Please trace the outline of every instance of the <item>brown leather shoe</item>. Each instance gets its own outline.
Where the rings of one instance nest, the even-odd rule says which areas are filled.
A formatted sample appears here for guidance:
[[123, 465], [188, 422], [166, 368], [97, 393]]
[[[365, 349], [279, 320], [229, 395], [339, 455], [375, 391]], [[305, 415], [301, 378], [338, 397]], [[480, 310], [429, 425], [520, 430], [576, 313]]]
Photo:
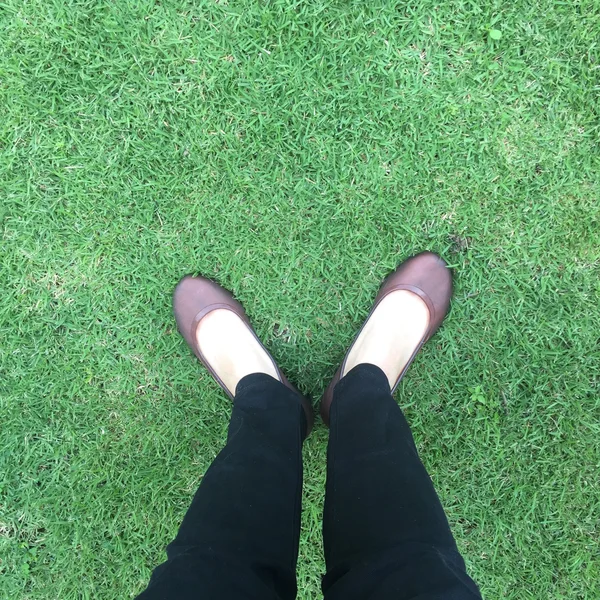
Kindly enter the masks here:
[[[179, 331], [196, 356], [204, 365], [230, 398], [234, 399], [235, 389], [229, 389], [217, 372], [203, 355], [198, 345], [196, 333], [201, 320], [214, 310], [223, 309], [231, 311], [243, 322], [273, 365], [279, 381], [295, 392], [299, 393], [286, 379], [270, 354], [257, 337], [241, 304], [233, 298], [231, 293], [207, 278], [186, 276], [176, 286], [173, 296], [173, 310]], [[310, 432], [314, 420], [312, 406], [305, 397], [301, 396], [307, 420], [307, 437]]]
[[452, 292], [452, 279], [451, 272], [444, 260], [436, 254], [429, 252], [424, 252], [406, 260], [390, 275], [386, 278], [379, 291], [372, 309], [349, 349], [341, 365], [327, 389], [321, 400], [321, 415], [325, 423], [329, 424], [329, 416], [330, 406], [333, 399], [333, 391], [343, 372], [345, 376], [345, 365], [353, 346], [366, 324], [377, 309], [382, 300], [391, 293], [398, 290], [407, 290], [419, 296], [424, 302], [429, 312], [429, 320], [427, 328], [421, 340], [405, 365], [392, 388], [393, 392], [422, 346], [438, 329], [447, 313]]

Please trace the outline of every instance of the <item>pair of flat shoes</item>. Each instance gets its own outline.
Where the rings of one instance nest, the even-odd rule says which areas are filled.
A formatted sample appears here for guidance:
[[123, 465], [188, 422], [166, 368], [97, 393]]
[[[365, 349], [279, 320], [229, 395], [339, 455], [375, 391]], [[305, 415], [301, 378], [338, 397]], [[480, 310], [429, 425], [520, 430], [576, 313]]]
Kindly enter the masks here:
[[[409, 356], [400, 367], [400, 373], [390, 384], [392, 393], [406, 372], [422, 345], [428, 341], [440, 326], [448, 311], [452, 290], [452, 279], [451, 272], [444, 260], [434, 253], [424, 252], [405, 260], [382, 284], [369, 315], [354, 340], [323, 396], [320, 405], [320, 412], [324, 423], [329, 424], [329, 412], [335, 385], [346, 372], [348, 360], [354, 346], [369, 323], [381, 322], [377, 312], [385, 298], [393, 292], [405, 290], [419, 297], [427, 308], [429, 317], [424, 332]], [[234, 398], [235, 390], [226, 381], [225, 374], [208, 359], [200, 348], [197, 334], [199, 325], [204, 318], [215, 310], [224, 309], [234, 313], [251, 335], [252, 352], [261, 353], [260, 359], [283, 384], [296, 391], [283, 374], [270, 354], [256, 335], [242, 306], [231, 293], [211, 280], [203, 277], [186, 276], [179, 283], [174, 291], [173, 308], [178, 328], [189, 346], [230, 398]], [[314, 421], [313, 411], [310, 402], [302, 396], [307, 422], [307, 436]], [[386, 326], [384, 320], [380, 326]], [[234, 345], [236, 340], [229, 340]]]

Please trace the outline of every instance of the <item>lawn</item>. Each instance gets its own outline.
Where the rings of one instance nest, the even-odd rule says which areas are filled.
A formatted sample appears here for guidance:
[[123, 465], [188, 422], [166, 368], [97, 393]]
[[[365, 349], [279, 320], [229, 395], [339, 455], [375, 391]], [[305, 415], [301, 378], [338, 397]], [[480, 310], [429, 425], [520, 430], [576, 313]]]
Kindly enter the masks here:
[[[397, 393], [469, 567], [487, 599], [599, 599], [600, 563], [600, 119], [600, 1], [334, 1], [6, 0], [0, 6], [0, 599], [23, 600], [132, 598], [143, 588], [175, 532], [205, 470], [224, 443], [231, 404], [195, 360], [176, 331], [170, 305], [172, 289], [183, 273], [203, 273], [233, 290], [286, 373], [316, 402], [372, 302], [381, 279], [406, 256], [426, 248], [442, 254], [454, 267], [456, 287], [451, 313], [442, 330], [419, 356]], [[324, 565], [321, 540], [327, 430], [320, 421], [305, 446], [304, 506], [298, 574], [299, 599], [317, 599]]]

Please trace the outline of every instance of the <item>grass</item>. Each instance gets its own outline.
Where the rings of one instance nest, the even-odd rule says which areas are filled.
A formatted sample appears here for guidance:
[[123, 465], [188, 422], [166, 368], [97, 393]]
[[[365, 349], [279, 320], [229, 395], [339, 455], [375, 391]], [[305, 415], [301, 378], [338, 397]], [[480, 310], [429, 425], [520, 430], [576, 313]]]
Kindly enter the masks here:
[[[600, 4], [598, 0], [465, 2], [254, 1], [6, 0], [1, 4], [0, 85], [0, 282], [0, 599], [130, 599], [143, 588], [178, 526], [204, 471], [224, 443], [230, 405], [192, 356], [175, 330], [170, 307], [171, 290], [182, 274], [200, 271], [235, 291], [280, 364], [316, 402], [370, 305], [382, 277], [407, 255], [426, 248], [442, 253], [456, 268], [456, 293], [450, 317], [410, 370], [398, 393], [467, 563], [487, 599], [600, 599], [600, 399], [600, 227], [599, 176]], [[320, 423], [305, 446], [304, 512], [298, 575], [300, 599], [316, 599], [324, 566], [320, 533], [327, 431]]]

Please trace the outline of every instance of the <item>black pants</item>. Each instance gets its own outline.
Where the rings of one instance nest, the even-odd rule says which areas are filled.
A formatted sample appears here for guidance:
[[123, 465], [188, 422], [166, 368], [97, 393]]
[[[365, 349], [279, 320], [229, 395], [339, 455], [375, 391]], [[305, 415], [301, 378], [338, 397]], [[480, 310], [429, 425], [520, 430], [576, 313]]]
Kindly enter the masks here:
[[[449, 600], [481, 598], [476, 585], [466, 573], [442, 507], [418, 454], [407, 422], [391, 394], [385, 374], [375, 365], [359, 365], [344, 377], [336, 387], [331, 408], [326, 495], [323, 529], [327, 572], [321, 583], [326, 600]], [[268, 375], [256, 374], [241, 379], [237, 389], [227, 443], [206, 473], [174, 541], [167, 548], [168, 560], [154, 570], [148, 588], [137, 600], [292, 600], [296, 594], [295, 572], [298, 553], [302, 482], [302, 442], [307, 424], [298, 395]]]

